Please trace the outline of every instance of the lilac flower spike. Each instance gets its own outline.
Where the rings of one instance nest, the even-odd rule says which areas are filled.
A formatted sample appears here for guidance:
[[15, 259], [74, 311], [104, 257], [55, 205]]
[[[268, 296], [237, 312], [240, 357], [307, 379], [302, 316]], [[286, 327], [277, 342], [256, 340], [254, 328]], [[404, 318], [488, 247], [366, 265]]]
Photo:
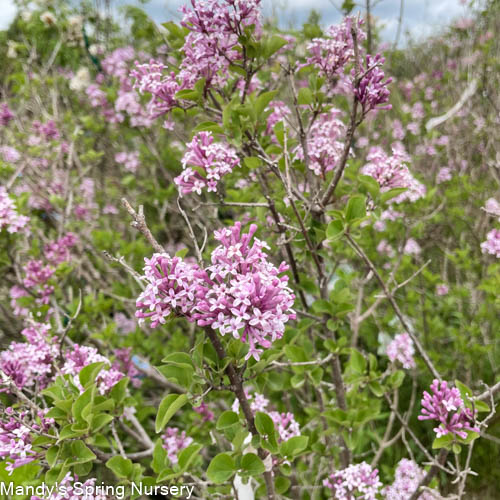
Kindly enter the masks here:
[[451, 433], [463, 439], [467, 437], [467, 431], [472, 431], [479, 432], [479, 428], [474, 425], [474, 416], [471, 409], [466, 407], [457, 388], [449, 388], [446, 381], [439, 382], [436, 378], [431, 385], [432, 395], [425, 391], [421, 402], [422, 406], [422, 414], [418, 416], [418, 420], [436, 420], [440, 423], [434, 430], [438, 438]]
[[336, 471], [323, 481], [324, 486], [331, 489], [333, 494], [333, 498], [340, 500], [353, 500], [356, 498], [361, 498], [365, 500], [376, 500], [378, 491], [382, 485], [379, 479], [377, 468], [372, 470], [370, 465], [365, 462], [358, 464], [353, 464], [344, 469]]
[[288, 276], [279, 276], [289, 268], [284, 262], [277, 268], [267, 260], [267, 255], [263, 250], [268, 247], [265, 243], [253, 237], [257, 229], [257, 225], [251, 225], [248, 233], [241, 234], [241, 222], [236, 222], [234, 226], [215, 232], [215, 237], [221, 243], [212, 253], [211, 260], [212, 264], [205, 269], [201, 269], [195, 264], [190, 264], [177, 257], [172, 258], [167, 254], [154, 254], [151, 260], [146, 259], [145, 274], [148, 285], [138, 299], [136, 316], [141, 321], [149, 319], [153, 328], [166, 322], [166, 318], [171, 314], [185, 317], [201, 326], [218, 330], [222, 336], [229, 334], [250, 346], [246, 359], [253, 357], [258, 360], [264, 348], [269, 348], [274, 341], [282, 337], [288, 320], [295, 319], [295, 313], [292, 309], [295, 297], [288, 285]]

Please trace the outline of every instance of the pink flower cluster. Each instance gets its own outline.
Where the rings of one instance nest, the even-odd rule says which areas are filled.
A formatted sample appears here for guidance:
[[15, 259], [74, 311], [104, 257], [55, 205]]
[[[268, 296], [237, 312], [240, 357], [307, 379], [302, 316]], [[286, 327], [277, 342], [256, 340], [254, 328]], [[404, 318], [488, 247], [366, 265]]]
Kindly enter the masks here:
[[361, 498], [365, 500], [376, 500], [379, 490], [382, 485], [379, 478], [377, 469], [372, 470], [371, 466], [365, 462], [358, 464], [353, 464], [344, 469], [336, 471], [323, 481], [324, 486], [331, 489], [333, 494], [333, 498], [340, 500], [352, 500], [355, 498]]
[[372, 147], [367, 156], [368, 163], [361, 169], [361, 173], [372, 177], [380, 184], [381, 192], [385, 192], [395, 188], [407, 188], [407, 190], [391, 200], [396, 203], [400, 203], [406, 200], [413, 202], [423, 196], [426, 191], [425, 186], [413, 177], [406, 164], [409, 160], [409, 156], [403, 151], [399, 149], [393, 149], [393, 155], [389, 156], [379, 147]]
[[[388, 78], [384, 81], [385, 75], [380, 66], [384, 64], [385, 58], [377, 53], [374, 57], [370, 55], [366, 55], [366, 67], [361, 69], [361, 77], [357, 85], [354, 81], [352, 85], [352, 90], [357, 100], [361, 105], [363, 115], [365, 115], [370, 111], [376, 109], [391, 109], [391, 104], [386, 104], [389, 100], [390, 93], [387, 87], [392, 82], [392, 78]], [[356, 73], [353, 69], [352, 73], [353, 79]]]
[[64, 357], [65, 361], [61, 368], [61, 373], [73, 376], [73, 383], [82, 390], [78, 375], [83, 368], [88, 365], [99, 362], [104, 362], [110, 369], [100, 371], [97, 377], [96, 381], [100, 394], [105, 394], [120, 380], [124, 377], [124, 373], [111, 366], [109, 359], [99, 354], [96, 348], [74, 344], [71, 349], [67, 350]]
[[[417, 489], [421, 481], [425, 477], [425, 472], [412, 460], [404, 458], [397, 465], [394, 482], [389, 486], [385, 487], [382, 491], [383, 496], [385, 500], [408, 500]], [[436, 497], [432, 494], [425, 491], [419, 494], [419, 500], [434, 500]]]
[[415, 351], [412, 339], [408, 333], [397, 334], [394, 339], [387, 347], [386, 353], [391, 362], [399, 361], [404, 369], [410, 369], [416, 366], [414, 358]]
[[[32, 448], [32, 430], [46, 432], [49, 430], [54, 421], [53, 419], [47, 419], [44, 412], [39, 412], [37, 421], [27, 422], [30, 417], [28, 412], [17, 413], [13, 408], [8, 407], [0, 418], [0, 459], [7, 461], [6, 471], [12, 474], [13, 470], [35, 460], [44, 455], [41, 453], [36, 453]], [[29, 423], [25, 426], [22, 422]]]
[[78, 242], [78, 237], [73, 233], [69, 232], [57, 240], [46, 245], [44, 249], [44, 254], [47, 261], [56, 266], [62, 263], [70, 260], [70, 249], [75, 246]]
[[139, 387], [141, 384], [140, 372], [136, 367], [132, 359], [131, 354], [132, 348], [119, 348], [114, 351], [115, 359], [112, 365], [112, 369], [121, 373], [125, 374], [129, 378], [131, 382], [134, 387]]
[[258, 360], [263, 350], [258, 347], [267, 348], [277, 339], [282, 338], [287, 320], [296, 318], [292, 308], [295, 298], [288, 286], [288, 276], [278, 276], [289, 268], [284, 262], [277, 268], [267, 260], [267, 255], [263, 250], [267, 245], [253, 236], [258, 226], [251, 224], [248, 233], [241, 234], [241, 223], [237, 222], [234, 226], [215, 232], [215, 238], [222, 243], [212, 252], [211, 260], [212, 264], [205, 269], [201, 269], [195, 264], [190, 264], [177, 257], [172, 258], [167, 254], [155, 254], [150, 260], [146, 258], [145, 275], [148, 285], [138, 299], [136, 316], [141, 320], [150, 319], [152, 328], [165, 321], [171, 313], [184, 316], [191, 321], [218, 331], [223, 336], [228, 333], [250, 346], [246, 359], [252, 356]]
[[269, 135], [274, 134], [273, 130], [276, 124], [285, 120], [287, 116], [291, 114], [289, 107], [282, 101], [271, 101], [264, 111], [266, 112], [271, 111], [271, 112], [267, 118], [266, 134]]
[[15, 204], [14, 200], [11, 199], [4, 186], [0, 186], [0, 231], [5, 227], [8, 233], [16, 233], [24, 229], [29, 221], [29, 218], [18, 213]]
[[180, 10], [184, 15], [180, 24], [189, 30], [183, 47], [184, 59], [181, 68], [196, 74], [196, 80], [204, 76], [208, 85], [224, 85], [227, 79], [227, 71], [230, 63], [241, 58], [238, 39], [248, 27], [254, 26], [254, 32], [257, 36], [261, 33], [260, 10], [261, 0], [191, 0], [192, 8], [183, 5]]
[[[145, 58], [142, 53], [136, 54], [134, 48], [130, 47], [117, 48], [102, 60], [103, 73], [98, 75], [96, 79], [96, 83], [89, 85], [86, 90], [91, 106], [100, 108], [106, 120], [110, 123], [122, 123], [128, 115], [131, 127], [149, 127], [152, 123], [151, 117], [143, 108], [137, 94], [134, 90], [129, 79], [130, 66], [136, 57]], [[105, 89], [105, 76], [112, 78], [118, 81], [119, 85], [117, 97], [114, 103], [109, 102]]]
[[418, 420], [436, 420], [440, 423], [434, 430], [438, 438], [451, 433], [463, 439], [467, 437], [467, 431], [472, 431], [479, 432], [478, 426], [474, 426], [474, 416], [472, 410], [466, 407], [458, 389], [449, 387], [446, 381], [439, 382], [436, 378], [431, 385], [432, 395], [425, 391], [421, 402], [422, 406], [422, 414], [418, 416]]
[[500, 221], [500, 204], [497, 200], [493, 198], [489, 198], [485, 203], [483, 210], [491, 216], [498, 217]]
[[136, 80], [133, 84], [133, 88], [139, 91], [141, 94], [148, 93], [152, 95], [151, 99], [148, 104], [146, 111], [150, 119], [154, 119], [172, 110], [178, 103], [175, 97], [176, 93], [182, 90], [192, 88], [196, 81], [195, 74], [188, 71], [180, 71], [177, 76], [174, 71], [166, 72], [167, 68], [162, 62], [152, 59], [148, 63], [140, 64], [136, 62], [136, 69], [131, 71], [130, 76]]
[[192, 437], [186, 436], [186, 431], [179, 432], [179, 429], [175, 427], [167, 427], [165, 432], [162, 436], [163, 442], [163, 448], [167, 451], [167, 455], [171, 463], [174, 465], [178, 463], [178, 453], [189, 446], [193, 441]]
[[114, 368], [107, 358], [99, 354], [95, 348], [75, 344], [70, 348], [61, 353], [61, 348], [57, 340], [50, 336], [50, 325], [34, 323], [21, 332], [27, 342], [12, 342], [5, 351], [0, 352], [0, 368], [12, 381], [19, 389], [28, 388], [44, 389], [57, 375], [54, 365], [60, 357], [64, 362], [60, 369], [60, 373], [72, 375], [76, 386], [81, 388], [78, 378], [78, 375], [83, 367], [96, 362], [105, 362], [107, 369], [100, 372], [97, 378], [99, 393], [104, 394], [120, 380], [125, 375], [115, 364]]
[[47, 141], [59, 139], [61, 135], [54, 121], [50, 120], [44, 123], [40, 122], [36, 120], [32, 122], [32, 127], [34, 132]]
[[0, 154], [2, 154], [3, 160], [7, 163], [16, 163], [21, 157], [21, 156], [18, 150], [10, 146], [1, 146], [0, 149]]
[[114, 158], [116, 162], [124, 166], [125, 170], [132, 172], [136, 172], [136, 171], [140, 164], [139, 159], [139, 151], [134, 151], [132, 152], [120, 152], [116, 154]]
[[50, 338], [48, 334], [50, 326], [46, 324], [34, 324], [21, 332], [27, 342], [13, 342], [4, 350], [0, 354], [0, 368], [12, 381], [19, 389], [23, 389], [24, 387], [42, 389], [46, 387], [52, 379], [53, 371], [53, 364], [57, 357], [59, 352], [59, 348]]
[[[175, 96], [177, 92], [186, 89], [192, 89], [197, 81], [205, 77], [205, 86], [225, 85], [228, 77], [228, 69], [231, 63], [242, 57], [239, 48], [239, 38], [247, 27], [254, 26], [254, 32], [258, 35], [261, 30], [260, 19], [260, 0], [191, 0], [192, 9], [183, 5], [180, 10], [183, 14], [181, 25], [189, 30], [182, 49], [184, 56], [178, 73], [170, 70], [162, 62], [152, 59], [146, 64], [136, 64], [136, 69], [131, 72], [131, 77], [135, 79], [134, 87], [141, 93], [150, 93], [152, 97], [147, 108], [148, 116], [153, 119], [168, 112], [179, 104]], [[171, 122], [165, 122], [165, 128], [171, 128]]]
[[214, 413], [211, 411], [206, 403], [202, 402], [199, 406], [195, 407], [194, 405], [192, 409], [202, 417], [203, 422], [213, 421], [215, 417]]
[[[354, 43], [352, 35], [353, 24], [355, 24], [354, 18], [346, 17], [340, 25], [334, 25], [328, 28], [326, 32], [327, 38], [315, 38], [307, 46], [310, 55], [307, 59], [306, 63], [317, 67], [322, 75], [329, 79], [331, 79], [340, 73], [344, 71], [346, 64], [352, 60], [354, 56]], [[365, 37], [364, 33], [361, 29], [361, 21], [356, 29], [358, 41], [362, 41]]]
[[[278, 433], [278, 441], [281, 442], [286, 441], [292, 437], [301, 435], [299, 424], [296, 421], [292, 413], [288, 412], [269, 411], [268, 408], [270, 402], [266, 397], [261, 394], [256, 392], [250, 393], [245, 390], [245, 394], [248, 400], [251, 410], [254, 414], [258, 412], [265, 412], [270, 416]], [[235, 399], [232, 405], [232, 411], [237, 412], [239, 411], [240, 405], [238, 399]]]
[[[345, 131], [345, 125], [338, 117], [341, 112], [336, 109], [332, 109], [329, 113], [320, 115], [310, 128], [307, 144], [309, 163], [309, 167], [317, 176], [324, 176], [326, 172], [333, 170], [336, 166], [344, 150], [344, 145], [342, 141]], [[296, 153], [298, 159], [304, 160], [304, 152], [302, 146], [297, 146]]]
[[438, 284], [436, 287], [436, 295], [441, 296], [447, 295], [449, 292], [449, 287], [445, 284]]
[[215, 143], [211, 132], [198, 132], [187, 146], [187, 150], [182, 159], [183, 172], [173, 180], [179, 188], [181, 194], [187, 194], [193, 192], [200, 194], [205, 187], [208, 192], [217, 191], [217, 185], [221, 178], [232, 171], [234, 167], [239, 165], [240, 161], [234, 149], [224, 143]]
[[8, 125], [10, 121], [14, 118], [14, 115], [7, 104], [8, 103], [4, 103], [0, 104], [0, 125], [4, 126]]
[[493, 255], [497, 258], [500, 258], [500, 230], [496, 229], [493, 229], [487, 233], [487, 239], [481, 243], [481, 249], [484, 254], [489, 254]]

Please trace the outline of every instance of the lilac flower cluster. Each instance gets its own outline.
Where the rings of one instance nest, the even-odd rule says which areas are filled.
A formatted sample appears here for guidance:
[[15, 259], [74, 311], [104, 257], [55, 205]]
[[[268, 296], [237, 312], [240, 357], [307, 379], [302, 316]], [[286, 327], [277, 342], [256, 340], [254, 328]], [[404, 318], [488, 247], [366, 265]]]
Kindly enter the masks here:
[[175, 427], [167, 427], [165, 432], [162, 436], [163, 442], [163, 448], [167, 451], [167, 455], [171, 463], [174, 465], [178, 463], [178, 453], [189, 446], [193, 441], [192, 437], [186, 436], [186, 431], [179, 432], [179, 429]]
[[[260, 0], [206, 0], [202, 1], [192, 0], [191, 4], [192, 8], [183, 5], [180, 10], [184, 14], [180, 24], [189, 30], [182, 51], [184, 55], [179, 72], [171, 71], [161, 62], [153, 59], [147, 64], [136, 64], [136, 69], [131, 72], [130, 76], [135, 79], [133, 87], [141, 93], [150, 93], [152, 97], [147, 108], [148, 116], [153, 119], [168, 112], [179, 104], [175, 96], [180, 90], [193, 88], [195, 83], [201, 78], [205, 78], [205, 86], [225, 85], [230, 64], [240, 58], [239, 38], [246, 28], [254, 25], [254, 33], [258, 36], [261, 30], [260, 18]], [[171, 129], [171, 123], [167, 121], [164, 126]]]
[[[268, 411], [268, 407], [270, 402], [266, 397], [261, 394], [256, 392], [250, 393], [245, 390], [245, 394], [249, 403], [250, 408], [253, 413], [262, 412], [266, 412], [272, 420], [278, 432], [278, 442], [286, 441], [292, 437], [299, 436], [300, 434], [300, 426], [296, 421], [293, 414], [289, 412]], [[239, 411], [240, 405], [238, 399], [235, 399], [232, 405], [232, 411], [237, 412]]]
[[203, 422], [213, 421], [215, 417], [214, 413], [209, 409], [208, 405], [204, 402], [202, 402], [199, 406], [195, 407], [194, 405], [192, 409], [202, 417]]
[[29, 422], [29, 426], [22, 424], [30, 418], [28, 412], [17, 412], [12, 408], [8, 406], [0, 419], [0, 459], [5, 460], [7, 464], [5, 468], [10, 474], [16, 469], [41, 457], [44, 453], [38, 453], [33, 450], [32, 446], [33, 434], [31, 428], [35, 431], [47, 432], [54, 422], [54, 420], [45, 418], [45, 412], [39, 412], [37, 421]]
[[500, 230], [496, 229], [492, 229], [492, 230], [488, 232], [487, 236], [485, 241], [481, 243], [481, 249], [484, 254], [489, 254], [493, 255], [497, 258], [500, 258]]
[[[340, 25], [333, 25], [326, 30], [326, 34], [329, 38], [314, 38], [307, 46], [307, 50], [311, 55], [307, 58], [306, 65], [313, 65], [318, 68], [321, 74], [330, 79], [343, 72], [345, 67], [354, 57], [354, 43], [352, 35], [353, 24], [357, 23], [350, 17], [346, 17]], [[364, 33], [361, 29], [361, 20], [359, 24], [356, 28], [358, 41], [362, 41], [365, 37]]]
[[115, 359], [112, 365], [112, 369], [116, 371], [124, 374], [129, 378], [131, 382], [134, 387], [139, 387], [141, 384], [140, 372], [136, 367], [132, 359], [131, 354], [132, 349], [130, 348], [119, 348], [114, 351]]
[[116, 162], [124, 166], [125, 170], [132, 172], [136, 172], [136, 171], [140, 164], [139, 159], [139, 151], [133, 151], [131, 152], [120, 152], [116, 154], [114, 158]]
[[241, 53], [238, 49], [238, 39], [247, 27], [254, 26], [254, 31], [257, 36], [261, 33], [260, 10], [260, 0], [192, 0], [192, 8], [183, 5], [180, 10], [184, 15], [180, 24], [189, 30], [183, 49], [185, 57], [180, 68], [196, 73], [196, 79], [204, 77], [208, 85], [217, 84], [225, 84], [227, 77], [227, 70], [231, 62], [241, 58]]
[[50, 325], [34, 323], [21, 332], [27, 342], [12, 342], [5, 350], [0, 353], [0, 368], [12, 381], [18, 389], [29, 388], [43, 389], [54, 380], [57, 375], [54, 365], [60, 357], [64, 362], [60, 369], [60, 373], [71, 375], [76, 386], [82, 389], [78, 379], [78, 375], [83, 367], [96, 362], [104, 362], [108, 369], [100, 372], [97, 378], [98, 389], [101, 394], [108, 392], [124, 375], [119, 366], [112, 366], [110, 361], [105, 357], [99, 354], [95, 348], [83, 346], [76, 344], [62, 352], [59, 343], [50, 334]]
[[172, 71], [164, 73], [168, 69], [162, 62], [152, 59], [147, 63], [142, 64], [136, 63], [136, 69], [131, 71], [130, 76], [136, 80], [133, 84], [133, 88], [139, 91], [141, 94], [148, 93], [152, 96], [147, 106], [147, 113], [150, 119], [154, 119], [168, 112], [175, 107], [178, 103], [175, 97], [176, 93], [182, 90], [192, 88], [196, 81], [195, 74], [188, 71], [181, 71], [177, 75]]
[[266, 134], [270, 135], [274, 133], [273, 131], [276, 124], [285, 120], [287, 116], [291, 114], [290, 108], [282, 101], [275, 100], [277, 101], [271, 101], [264, 111], [266, 112], [271, 111], [271, 112], [267, 118]]
[[406, 255], [415, 255], [415, 256], [420, 254], [422, 250], [420, 246], [415, 239], [411, 238], [409, 238], [406, 242], [403, 248], [403, 253]]
[[46, 141], [49, 141], [59, 139], [61, 135], [54, 121], [50, 120], [44, 123], [40, 122], [36, 120], [32, 122], [32, 130]]
[[120, 380], [124, 377], [124, 373], [111, 366], [109, 359], [99, 354], [96, 348], [74, 344], [70, 350], [67, 350], [64, 357], [65, 361], [61, 368], [61, 373], [73, 376], [73, 383], [82, 390], [83, 390], [78, 378], [79, 372], [86, 366], [98, 362], [104, 362], [110, 369], [100, 371], [97, 377], [96, 381], [100, 394], [105, 394]]
[[[105, 57], [102, 62], [103, 72], [97, 76], [96, 82], [87, 86], [86, 93], [92, 107], [99, 107], [106, 120], [110, 123], [122, 123], [128, 115], [131, 127], [149, 127], [152, 123], [151, 118], [141, 104], [138, 95], [134, 90], [129, 78], [129, 67], [136, 58], [144, 59], [144, 54], [135, 52], [134, 48], [130, 47], [122, 47], [116, 49]], [[105, 89], [105, 77], [111, 78], [118, 81], [119, 86], [117, 97], [114, 103], [109, 102]]]
[[0, 186], [0, 231], [5, 227], [8, 233], [16, 233], [24, 229], [29, 221], [29, 218], [18, 213], [15, 204], [14, 200], [11, 199], [4, 186]]
[[365, 462], [358, 464], [353, 464], [344, 469], [336, 471], [323, 481], [324, 486], [331, 489], [335, 499], [340, 500], [354, 500], [354, 498], [362, 498], [365, 500], [376, 500], [377, 495], [382, 484], [379, 479], [378, 473], [377, 469], [372, 470], [371, 466]]
[[[383, 496], [385, 500], [408, 500], [417, 489], [421, 481], [425, 477], [425, 472], [412, 460], [404, 458], [397, 465], [394, 482], [389, 486], [385, 487], [382, 491]], [[434, 500], [435, 496], [425, 491], [419, 494], [419, 500]]]
[[[307, 144], [309, 160], [309, 167], [317, 176], [323, 176], [329, 171], [333, 170], [342, 155], [344, 148], [344, 144], [341, 139], [345, 136], [345, 125], [338, 117], [341, 112], [335, 109], [331, 109], [329, 113], [320, 115], [310, 128]], [[296, 150], [297, 159], [304, 160], [304, 152], [302, 146], [299, 145]]]
[[489, 198], [485, 203], [483, 210], [490, 215], [496, 217], [500, 220], [500, 204], [497, 200], [493, 198]]
[[59, 351], [57, 344], [53, 343], [48, 335], [50, 326], [46, 324], [35, 324], [24, 329], [21, 333], [25, 338], [27, 342], [12, 342], [8, 347], [0, 353], [0, 368], [12, 381], [19, 389], [30, 388], [44, 389], [49, 384], [52, 379], [53, 363], [57, 358]]
[[447, 295], [449, 291], [449, 287], [445, 284], [438, 284], [436, 287], [436, 295], [441, 296]]
[[414, 358], [415, 351], [412, 339], [408, 333], [405, 333], [396, 335], [393, 341], [388, 344], [386, 352], [391, 362], [399, 361], [402, 364], [403, 368], [408, 369], [414, 368], [416, 366]]
[[[377, 53], [373, 58], [370, 54], [366, 56], [366, 68], [362, 68], [361, 76], [358, 82], [353, 81], [352, 87], [352, 90], [357, 100], [361, 105], [363, 115], [365, 115], [370, 111], [376, 109], [380, 110], [387, 109], [391, 109], [392, 105], [386, 104], [389, 100], [390, 93], [387, 87], [392, 82], [392, 78], [388, 78], [384, 81], [385, 74], [379, 66], [385, 62], [385, 58]], [[352, 69], [352, 76], [354, 81], [356, 73]]]
[[1, 146], [0, 149], [0, 154], [2, 155], [3, 159], [6, 163], [16, 163], [21, 157], [21, 156], [18, 150], [10, 146]]
[[406, 164], [409, 160], [409, 156], [403, 151], [399, 149], [393, 149], [392, 156], [388, 156], [381, 147], [372, 147], [367, 156], [368, 163], [361, 169], [361, 173], [372, 177], [380, 184], [381, 192], [385, 192], [395, 188], [407, 188], [407, 190], [391, 200], [396, 203], [400, 203], [406, 200], [414, 202], [425, 194], [425, 186], [413, 177]]
[[78, 242], [78, 237], [73, 233], [69, 232], [57, 240], [46, 245], [44, 249], [44, 254], [47, 261], [56, 266], [62, 263], [70, 260], [70, 249], [75, 246]]
[[466, 407], [458, 389], [449, 387], [446, 381], [439, 382], [436, 378], [431, 385], [432, 395], [425, 391], [421, 402], [422, 406], [422, 414], [418, 416], [418, 420], [436, 420], [440, 423], [434, 430], [438, 438], [451, 433], [463, 439], [467, 437], [467, 431], [472, 431], [479, 432], [479, 428], [473, 424], [475, 417], [471, 409]]
[[224, 176], [232, 171], [234, 167], [239, 165], [240, 161], [234, 149], [224, 143], [215, 143], [211, 132], [200, 132], [194, 136], [191, 142], [187, 145], [187, 150], [182, 159], [183, 172], [173, 180], [179, 188], [181, 194], [187, 194], [193, 192], [200, 194], [205, 187], [208, 192], [217, 191], [217, 183]]
[[136, 317], [139, 318], [139, 323], [143, 323], [146, 318], [150, 320], [150, 328], [155, 328], [160, 324], [165, 324], [167, 318], [173, 313], [185, 316], [189, 319], [195, 304], [195, 299], [197, 280], [195, 276], [198, 266], [186, 263], [179, 257], [172, 258], [167, 254], [156, 253], [149, 259], [145, 259], [146, 264], [144, 268], [145, 278], [148, 283], [145, 289], [138, 298], [136, 302]]
[[14, 117], [14, 115], [10, 109], [7, 103], [4, 103], [0, 104], [0, 125], [5, 126], [7, 126], [9, 123]]
[[235, 338], [249, 344], [249, 351], [245, 359], [252, 357], [259, 361], [263, 348], [269, 348], [274, 341], [282, 337], [287, 320], [296, 318], [292, 308], [295, 298], [288, 286], [288, 276], [278, 276], [289, 268], [284, 262], [277, 268], [267, 260], [267, 254], [263, 251], [268, 245], [253, 237], [258, 227], [252, 224], [248, 233], [241, 234], [241, 223], [237, 222], [234, 226], [215, 232], [215, 237], [221, 244], [212, 252], [211, 259], [212, 264], [205, 269], [201, 269], [195, 264], [190, 264], [177, 257], [172, 258], [167, 254], [155, 254], [150, 260], [146, 258], [145, 275], [148, 285], [138, 299], [136, 316], [142, 321], [149, 317], [152, 328], [164, 323], [171, 313], [184, 316], [191, 321], [196, 321], [199, 326], [211, 327], [222, 335], [230, 334]]

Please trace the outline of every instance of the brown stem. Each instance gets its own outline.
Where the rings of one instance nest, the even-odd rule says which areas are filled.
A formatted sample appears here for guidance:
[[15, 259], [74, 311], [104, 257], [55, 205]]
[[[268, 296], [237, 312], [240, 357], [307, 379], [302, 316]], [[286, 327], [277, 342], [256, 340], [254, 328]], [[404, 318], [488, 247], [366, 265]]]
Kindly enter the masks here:
[[418, 339], [412, 331], [405, 319], [391, 292], [373, 264], [363, 250], [354, 240], [349, 234], [345, 234], [347, 239], [356, 252], [362, 259], [372, 272], [382, 288], [384, 293], [401, 323], [413, 341], [420, 355], [435, 378], [442, 381], [441, 377]]
[[141, 205], [138, 212], [135, 211], [130, 204], [125, 198], [122, 198], [122, 203], [126, 210], [132, 217], [134, 219], [131, 225], [144, 235], [148, 241], [157, 253], [164, 253], [165, 251], [163, 247], [159, 244], [149, 229], [146, 223], [145, 218], [143, 211], [143, 206]]
[[[230, 362], [225, 369], [231, 384], [231, 389], [237, 397], [244, 415], [247, 422], [248, 429], [254, 437], [259, 435], [255, 425], [253, 413], [251, 409], [244, 391], [242, 378], [235, 368], [234, 364]], [[206, 327], [205, 332], [215, 349], [218, 357], [221, 361], [226, 358], [226, 352], [216, 333], [210, 327]], [[275, 500], [273, 475], [271, 471], [265, 471], [264, 475], [267, 491], [267, 496], [269, 500]], [[263, 460], [270, 454], [265, 450], [259, 447], [258, 452], [259, 457]]]

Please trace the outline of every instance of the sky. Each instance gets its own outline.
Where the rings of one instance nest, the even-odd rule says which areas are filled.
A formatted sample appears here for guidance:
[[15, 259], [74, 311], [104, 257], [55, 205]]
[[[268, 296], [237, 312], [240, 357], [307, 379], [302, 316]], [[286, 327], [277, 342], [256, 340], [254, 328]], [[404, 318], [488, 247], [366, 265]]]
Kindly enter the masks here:
[[[404, 45], [407, 31], [414, 38], [421, 39], [444, 27], [454, 19], [464, 15], [465, 9], [460, 0], [403, 0], [404, 4], [402, 30], [401, 34], [400, 45]], [[326, 26], [336, 22], [342, 17], [337, 6], [341, 4], [343, 0], [263, 0], [264, 10], [268, 14], [274, 11], [282, 27], [287, 27], [291, 25], [299, 25], [306, 20], [311, 9], [317, 10], [321, 16], [321, 23]], [[385, 26], [381, 33], [383, 40], [391, 43], [396, 36], [401, 0], [372, 0], [373, 7], [372, 12]], [[187, 0], [150, 0], [143, 7], [156, 22], [160, 23], [173, 19], [178, 19], [177, 9], [180, 4], [187, 3]], [[5, 29], [9, 24], [15, 15], [16, 9], [13, 0], [0, 0], [2, 11], [0, 15], [0, 29]], [[138, 0], [112, 0], [113, 5], [138, 4]], [[365, 0], [358, 0], [359, 5], [364, 6]]]

